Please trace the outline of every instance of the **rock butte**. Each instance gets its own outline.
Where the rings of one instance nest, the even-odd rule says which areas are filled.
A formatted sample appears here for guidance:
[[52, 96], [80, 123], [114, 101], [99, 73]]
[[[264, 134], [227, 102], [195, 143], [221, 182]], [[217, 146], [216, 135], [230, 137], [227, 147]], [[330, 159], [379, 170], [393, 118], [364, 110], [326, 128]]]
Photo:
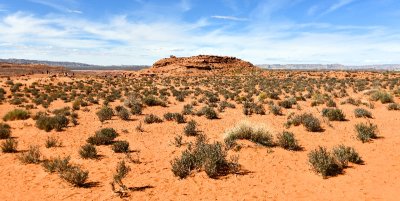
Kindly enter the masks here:
[[251, 63], [234, 57], [223, 56], [203, 55], [197, 55], [199, 56], [185, 57], [180, 57], [170, 56], [172, 57], [162, 59], [154, 63], [152, 67], [146, 70], [148, 73], [165, 74], [183, 74], [187, 73], [191, 74], [204, 73], [236, 73], [234, 72], [241, 73], [250, 72], [259, 69]]

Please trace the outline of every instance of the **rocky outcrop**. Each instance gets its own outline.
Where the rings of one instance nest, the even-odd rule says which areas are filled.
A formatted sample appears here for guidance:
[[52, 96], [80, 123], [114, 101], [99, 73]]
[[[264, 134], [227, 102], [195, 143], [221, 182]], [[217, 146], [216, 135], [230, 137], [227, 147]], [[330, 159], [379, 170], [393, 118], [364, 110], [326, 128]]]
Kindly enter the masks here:
[[222, 56], [202, 55], [198, 56], [186, 57], [180, 57], [170, 56], [172, 57], [162, 59], [154, 63], [152, 67], [148, 69], [147, 73], [153, 73], [157, 74], [161, 73], [168, 74], [178, 74], [195, 73], [193, 74], [202, 73], [233, 73], [237, 72], [240, 73], [253, 71], [259, 69], [249, 62], [244, 61], [235, 57]]

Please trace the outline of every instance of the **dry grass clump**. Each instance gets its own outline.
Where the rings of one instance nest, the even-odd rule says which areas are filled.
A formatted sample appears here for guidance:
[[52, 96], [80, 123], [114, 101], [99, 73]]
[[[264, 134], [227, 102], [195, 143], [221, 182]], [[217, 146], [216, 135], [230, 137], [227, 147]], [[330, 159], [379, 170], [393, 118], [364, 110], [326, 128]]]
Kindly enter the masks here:
[[16, 153], [17, 151], [18, 141], [14, 140], [16, 139], [9, 138], [7, 139], [0, 144], [0, 147], [3, 153]]
[[364, 143], [377, 138], [377, 126], [371, 123], [359, 123], [355, 125], [355, 130], [357, 134], [357, 139], [358, 139]]
[[4, 121], [8, 121], [21, 120], [25, 120], [29, 118], [30, 116], [29, 112], [25, 110], [21, 109], [15, 109], [13, 110], [8, 112], [3, 118]]
[[45, 160], [42, 165], [47, 172], [53, 173], [55, 172], [59, 174], [60, 177], [74, 186], [79, 187], [85, 187], [86, 185], [86, 180], [88, 179], [89, 173], [88, 171], [83, 170], [78, 166], [71, 164], [70, 163], [70, 158], [69, 156], [64, 158], [60, 158], [60, 157], [48, 160]]
[[343, 145], [338, 146], [333, 148], [332, 152], [330, 152], [324, 147], [319, 146], [318, 148], [313, 150], [308, 154], [309, 162], [312, 167], [314, 171], [320, 174], [325, 178], [339, 174], [343, 171], [344, 168], [348, 167], [349, 162], [356, 164], [361, 164], [364, 162], [354, 148]]
[[243, 121], [238, 124], [234, 127], [224, 132], [224, 140], [227, 141], [232, 141], [245, 139], [264, 146], [274, 146], [273, 137], [265, 127], [265, 126], [248, 122], [247, 121]]
[[365, 109], [361, 108], [356, 108], [354, 111], [355, 116], [356, 118], [360, 118], [364, 117], [365, 118], [372, 118], [372, 113], [369, 111]]
[[6, 139], [11, 137], [11, 128], [8, 124], [4, 123], [0, 123], [0, 139]]
[[218, 142], [214, 143], [208, 143], [206, 137], [203, 135], [198, 135], [194, 147], [190, 146], [187, 150], [183, 151], [181, 156], [175, 158], [172, 162], [171, 160], [172, 171], [174, 175], [182, 179], [187, 177], [191, 172], [193, 170], [204, 170], [209, 177], [213, 178], [230, 173], [234, 173], [238, 171], [239, 165], [237, 162], [237, 158], [233, 158], [230, 160], [227, 159], [227, 152], [224, 148], [222, 144]]
[[25, 164], [38, 164], [40, 161], [41, 153], [39, 149], [39, 146], [30, 146], [28, 151], [23, 153], [18, 157], [21, 162]]

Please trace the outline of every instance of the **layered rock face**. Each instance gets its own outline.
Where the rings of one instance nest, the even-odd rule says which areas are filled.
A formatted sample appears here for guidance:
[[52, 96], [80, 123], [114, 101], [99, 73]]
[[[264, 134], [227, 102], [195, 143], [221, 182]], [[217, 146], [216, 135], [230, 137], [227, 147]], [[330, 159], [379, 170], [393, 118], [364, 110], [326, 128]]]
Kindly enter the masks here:
[[170, 56], [172, 57], [162, 59], [153, 64], [153, 66], [147, 71], [150, 73], [164, 73], [168, 74], [191, 73], [202, 73], [227, 72], [225, 73], [234, 72], [241, 72], [252, 71], [258, 69], [254, 65], [249, 62], [244, 61], [235, 57], [222, 56], [202, 55], [187, 57], [180, 57]]

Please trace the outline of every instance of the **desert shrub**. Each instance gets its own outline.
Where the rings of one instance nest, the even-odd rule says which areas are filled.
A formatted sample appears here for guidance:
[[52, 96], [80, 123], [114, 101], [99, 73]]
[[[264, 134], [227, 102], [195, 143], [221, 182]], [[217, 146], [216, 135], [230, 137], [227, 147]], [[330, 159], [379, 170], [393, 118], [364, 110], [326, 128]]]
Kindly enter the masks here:
[[97, 112], [96, 113], [96, 114], [98, 117], [101, 123], [102, 122], [103, 122], [107, 120], [111, 120], [112, 116], [114, 115], [113, 109], [106, 106], [104, 106]]
[[377, 137], [377, 133], [376, 135], [377, 130], [377, 126], [372, 124], [373, 123], [359, 123], [355, 125], [355, 130], [357, 134], [357, 139], [361, 140], [364, 143], [369, 141], [372, 139], [378, 138]]
[[115, 153], [125, 153], [129, 152], [129, 142], [125, 141], [118, 141], [114, 143], [113, 142], [112, 149]]
[[164, 119], [168, 121], [170, 121], [174, 120], [174, 113], [168, 112], [164, 114]]
[[58, 157], [53, 159], [43, 161], [42, 165], [45, 170], [46, 171], [51, 173], [56, 172], [60, 173], [66, 170], [72, 166], [69, 162], [70, 160], [70, 156], [62, 158]]
[[326, 102], [326, 106], [329, 107], [336, 107], [337, 106], [335, 101], [331, 99], [330, 99]]
[[206, 106], [201, 109], [201, 110], [197, 112], [197, 115], [200, 116], [204, 115], [207, 119], [217, 119], [218, 117], [218, 116], [215, 110], [211, 107]]
[[88, 178], [89, 172], [87, 171], [82, 170], [80, 167], [76, 166], [71, 166], [73, 167], [68, 168], [60, 173], [60, 177], [71, 184], [77, 187], [84, 187], [85, 185], [85, 183]]
[[81, 147], [79, 151], [79, 155], [84, 159], [93, 159], [97, 158], [97, 152], [96, 147], [91, 144], [87, 143], [89, 144], [86, 144], [82, 146]]
[[240, 122], [239, 124], [232, 128], [227, 130], [224, 135], [224, 140], [232, 140], [245, 139], [264, 146], [273, 146], [274, 144], [272, 135], [266, 130], [264, 126], [250, 123], [251, 122], [247, 122], [243, 121], [245, 122]]
[[72, 108], [75, 110], [80, 110], [81, 102], [83, 100], [80, 99], [78, 99], [74, 101], [72, 105]]
[[354, 111], [355, 117], [358, 118], [364, 117], [368, 118], [372, 118], [372, 116], [371, 112], [368, 111], [368, 110], [361, 108], [356, 108]]
[[333, 154], [341, 166], [342, 167], [347, 167], [349, 162], [357, 164], [361, 164], [363, 162], [361, 158], [354, 148], [345, 146], [344, 145], [340, 145], [334, 148], [333, 149]]
[[287, 99], [284, 100], [279, 102], [278, 105], [282, 107], [287, 109], [292, 108], [293, 103], [291, 103], [293, 102]]
[[256, 114], [265, 115], [265, 109], [262, 104], [258, 104], [251, 102], [246, 101], [245, 103], [244, 101], [243, 108], [243, 113], [246, 115], [250, 115], [254, 113]]
[[0, 147], [3, 153], [13, 153], [17, 152], [17, 148], [18, 142], [15, 140], [11, 138], [9, 138], [7, 139], [0, 144]]
[[131, 108], [130, 106], [131, 112], [133, 115], [138, 115], [142, 114], [143, 108], [142, 104], [138, 102], [139, 103], [137, 103], [132, 104]]
[[45, 147], [47, 148], [56, 147], [60, 147], [62, 144], [59, 140], [58, 138], [54, 137], [47, 137], [47, 138], [45, 142]]
[[36, 164], [40, 162], [41, 153], [39, 149], [39, 146], [30, 146], [28, 151], [23, 153], [18, 157], [21, 162], [25, 164]]
[[311, 164], [312, 168], [315, 172], [319, 173], [325, 178], [329, 176], [334, 176], [342, 172], [342, 168], [337, 164], [335, 159], [330, 152], [325, 149], [327, 148], [322, 147], [318, 147], [318, 149], [312, 150], [308, 155], [310, 165]]
[[370, 99], [374, 101], [379, 101], [377, 100], [382, 101], [380, 102], [384, 104], [388, 103], [392, 103], [393, 101], [393, 97], [388, 93], [384, 91], [377, 91], [373, 92], [370, 96]]
[[111, 183], [113, 191], [116, 192], [115, 185], [115, 183], [119, 185], [122, 190], [124, 191], [128, 190], [126, 186], [123, 184], [122, 179], [126, 177], [129, 172], [131, 171], [130, 167], [126, 165], [125, 161], [124, 160], [119, 162], [118, 163], [116, 168], [116, 172], [113, 177], [113, 182]]
[[195, 162], [196, 158], [195, 157], [190, 151], [186, 150], [184, 152], [183, 150], [181, 157], [177, 158], [174, 159], [171, 163], [172, 168], [171, 169], [174, 175], [180, 178], [181, 179], [186, 178], [195, 167]]
[[292, 150], [295, 151], [300, 149], [300, 146], [298, 145], [298, 141], [296, 140], [294, 134], [291, 132], [285, 131], [277, 135], [277, 144], [283, 148], [288, 150]]
[[198, 133], [197, 128], [197, 124], [195, 120], [192, 120], [188, 122], [184, 128], [184, 134], [187, 136], [196, 136]]
[[182, 113], [184, 115], [194, 114], [194, 110], [193, 112], [194, 108], [193, 105], [189, 104], [185, 104], [187, 105], [184, 105]]
[[11, 135], [11, 128], [8, 124], [4, 123], [0, 123], [0, 139], [6, 139], [10, 137]]
[[278, 115], [282, 115], [282, 111], [281, 107], [273, 104], [272, 103], [269, 107], [269, 111], [274, 115], [276, 116]]
[[184, 116], [180, 113], [171, 113], [169, 112], [164, 114], [164, 118], [168, 121], [170, 121], [174, 120], [178, 123], [185, 123], [186, 121]]
[[145, 97], [144, 97], [143, 101], [145, 105], [146, 104], [148, 106], [161, 106], [165, 107], [166, 105], [166, 103], [165, 103], [157, 98], [157, 97], [150, 95]]
[[206, 137], [201, 135], [197, 137], [196, 142], [194, 148], [188, 148], [187, 150], [183, 151], [181, 156], [174, 159], [171, 163], [172, 167], [172, 171], [174, 175], [182, 179], [187, 177], [191, 171], [196, 169], [205, 171], [207, 175], [211, 178], [215, 178], [223, 174], [231, 172], [234, 170], [232, 167], [238, 167], [237, 161], [229, 161], [227, 158], [227, 153], [220, 142], [209, 144], [208, 145]]
[[175, 145], [177, 147], [181, 147], [183, 144], [183, 139], [182, 135], [177, 135], [174, 137], [174, 141], [172, 142], [174, 146]]
[[118, 136], [118, 133], [112, 128], [103, 128], [103, 129], [96, 131], [95, 135], [88, 138], [87, 141], [89, 143], [93, 145], [108, 145], [112, 143], [114, 139]]
[[144, 119], [144, 123], [149, 124], [156, 123], [160, 123], [164, 121], [159, 117], [153, 114], [149, 114], [151, 115], [146, 115]]
[[4, 121], [8, 121], [21, 120], [25, 120], [29, 118], [30, 116], [29, 112], [25, 110], [19, 109], [15, 109], [13, 110], [8, 112], [3, 118]]
[[120, 105], [120, 109], [119, 107], [117, 111], [116, 109], [118, 117], [121, 119], [127, 121], [125, 120], [129, 120], [130, 116], [130, 113], [129, 112], [125, 107], [121, 106]]
[[333, 108], [325, 108], [322, 110], [322, 114], [325, 118], [326, 117], [331, 121], [345, 121], [345, 116], [342, 110], [341, 109]]
[[390, 110], [400, 110], [400, 104], [396, 103], [390, 103], [389, 105], [388, 103], [387, 109]]
[[305, 127], [307, 131], [314, 132], [318, 132], [322, 130], [322, 128], [318, 119], [311, 114], [309, 113], [303, 113], [305, 114], [297, 115], [296, 115], [292, 118], [288, 120], [287, 124], [292, 125], [292, 124], [296, 126], [300, 125], [301, 124]]
[[69, 122], [69, 120], [68, 118], [64, 116], [58, 115], [52, 117], [42, 115], [44, 116], [39, 116], [36, 121], [36, 127], [47, 132], [48, 132], [54, 129], [57, 131], [62, 131], [62, 129], [67, 127]]

